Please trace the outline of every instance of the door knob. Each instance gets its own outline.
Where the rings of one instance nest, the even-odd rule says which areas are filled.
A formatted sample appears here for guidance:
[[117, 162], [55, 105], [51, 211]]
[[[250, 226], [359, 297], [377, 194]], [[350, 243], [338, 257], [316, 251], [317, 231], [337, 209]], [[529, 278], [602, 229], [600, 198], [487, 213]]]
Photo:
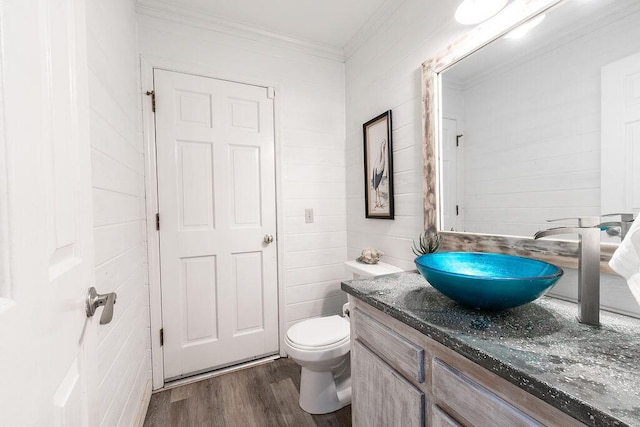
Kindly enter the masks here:
[[86, 301], [86, 313], [87, 317], [92, 317], [99, 306], [104, 306], [104, 308], [100, 320], [100, 324], [107, 324], [112, 320], [113, 314], [113, 307], [116, 302], [117, 295], [116, 293], [98, 294], [94, 287], [90, 287], [87, 294]]
[[274, 240], [273, 235], [269, 234], [266, 234], [263, 240], [265, 244], [269, 244], [273, 242]]

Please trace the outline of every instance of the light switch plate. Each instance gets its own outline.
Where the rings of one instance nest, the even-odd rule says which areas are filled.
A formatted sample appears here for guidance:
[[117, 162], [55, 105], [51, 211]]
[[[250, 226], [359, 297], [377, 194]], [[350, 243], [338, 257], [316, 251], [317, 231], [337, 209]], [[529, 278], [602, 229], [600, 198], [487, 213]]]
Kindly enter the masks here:
[[313, 223], [314, 221], [314, 217], [313, 208], [306, 208], [305, 211], [305, 223]]

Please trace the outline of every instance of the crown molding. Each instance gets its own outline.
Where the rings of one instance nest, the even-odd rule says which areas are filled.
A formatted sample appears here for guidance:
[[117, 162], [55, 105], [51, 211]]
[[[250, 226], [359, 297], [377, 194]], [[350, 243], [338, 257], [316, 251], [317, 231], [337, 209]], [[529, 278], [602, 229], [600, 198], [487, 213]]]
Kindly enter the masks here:
[[169, 2], [158, 0], [151, 1], [147, 0], [136, 0], [136, 12], [139, 14], [180, 23], [202, 29], [218, 32], [292, 50], [322, 58], [343, 63], [345, 62], [345, 54], [343, 49], [333, 46], [305, 40], [255, 27], [239, 22], [211, 14], [207, 12], [193, 8], [179, 7]]
[[375, 34], [406, 1], [406, 0], [399, 1], [395, 0], [386, 0], [376, 11], [371, 17], [355, 34], [348, 42], [344, 48], [344, 52], [345, 60], [347, 60], [368, 40]]

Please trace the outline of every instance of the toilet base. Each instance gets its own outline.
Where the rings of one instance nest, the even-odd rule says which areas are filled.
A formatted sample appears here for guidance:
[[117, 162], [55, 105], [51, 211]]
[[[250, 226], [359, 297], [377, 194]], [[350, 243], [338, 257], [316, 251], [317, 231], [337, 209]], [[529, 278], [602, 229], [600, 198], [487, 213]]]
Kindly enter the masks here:
[[301, 380], [299, 406], [306, 412], [313, 414], [324, 414], [336, 411], [351, 403], [351, 391], [350, 362], [347, 356], [346, 363], [335, 371], [314, 371], [304, 367], [301, 368]]

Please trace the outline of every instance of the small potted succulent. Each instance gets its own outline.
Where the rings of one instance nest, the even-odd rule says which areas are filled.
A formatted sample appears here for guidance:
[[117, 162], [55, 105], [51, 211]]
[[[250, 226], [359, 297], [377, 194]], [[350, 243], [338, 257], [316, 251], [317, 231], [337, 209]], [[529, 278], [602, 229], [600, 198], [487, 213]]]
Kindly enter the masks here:
[[419, 257], [423, 255], [437, 252], [440, 246], [441, 242], [441, 236], [437, 232], [426, 230], [419, 236], [417, 243], [414, 239], [412, 250], [415, 255]]

